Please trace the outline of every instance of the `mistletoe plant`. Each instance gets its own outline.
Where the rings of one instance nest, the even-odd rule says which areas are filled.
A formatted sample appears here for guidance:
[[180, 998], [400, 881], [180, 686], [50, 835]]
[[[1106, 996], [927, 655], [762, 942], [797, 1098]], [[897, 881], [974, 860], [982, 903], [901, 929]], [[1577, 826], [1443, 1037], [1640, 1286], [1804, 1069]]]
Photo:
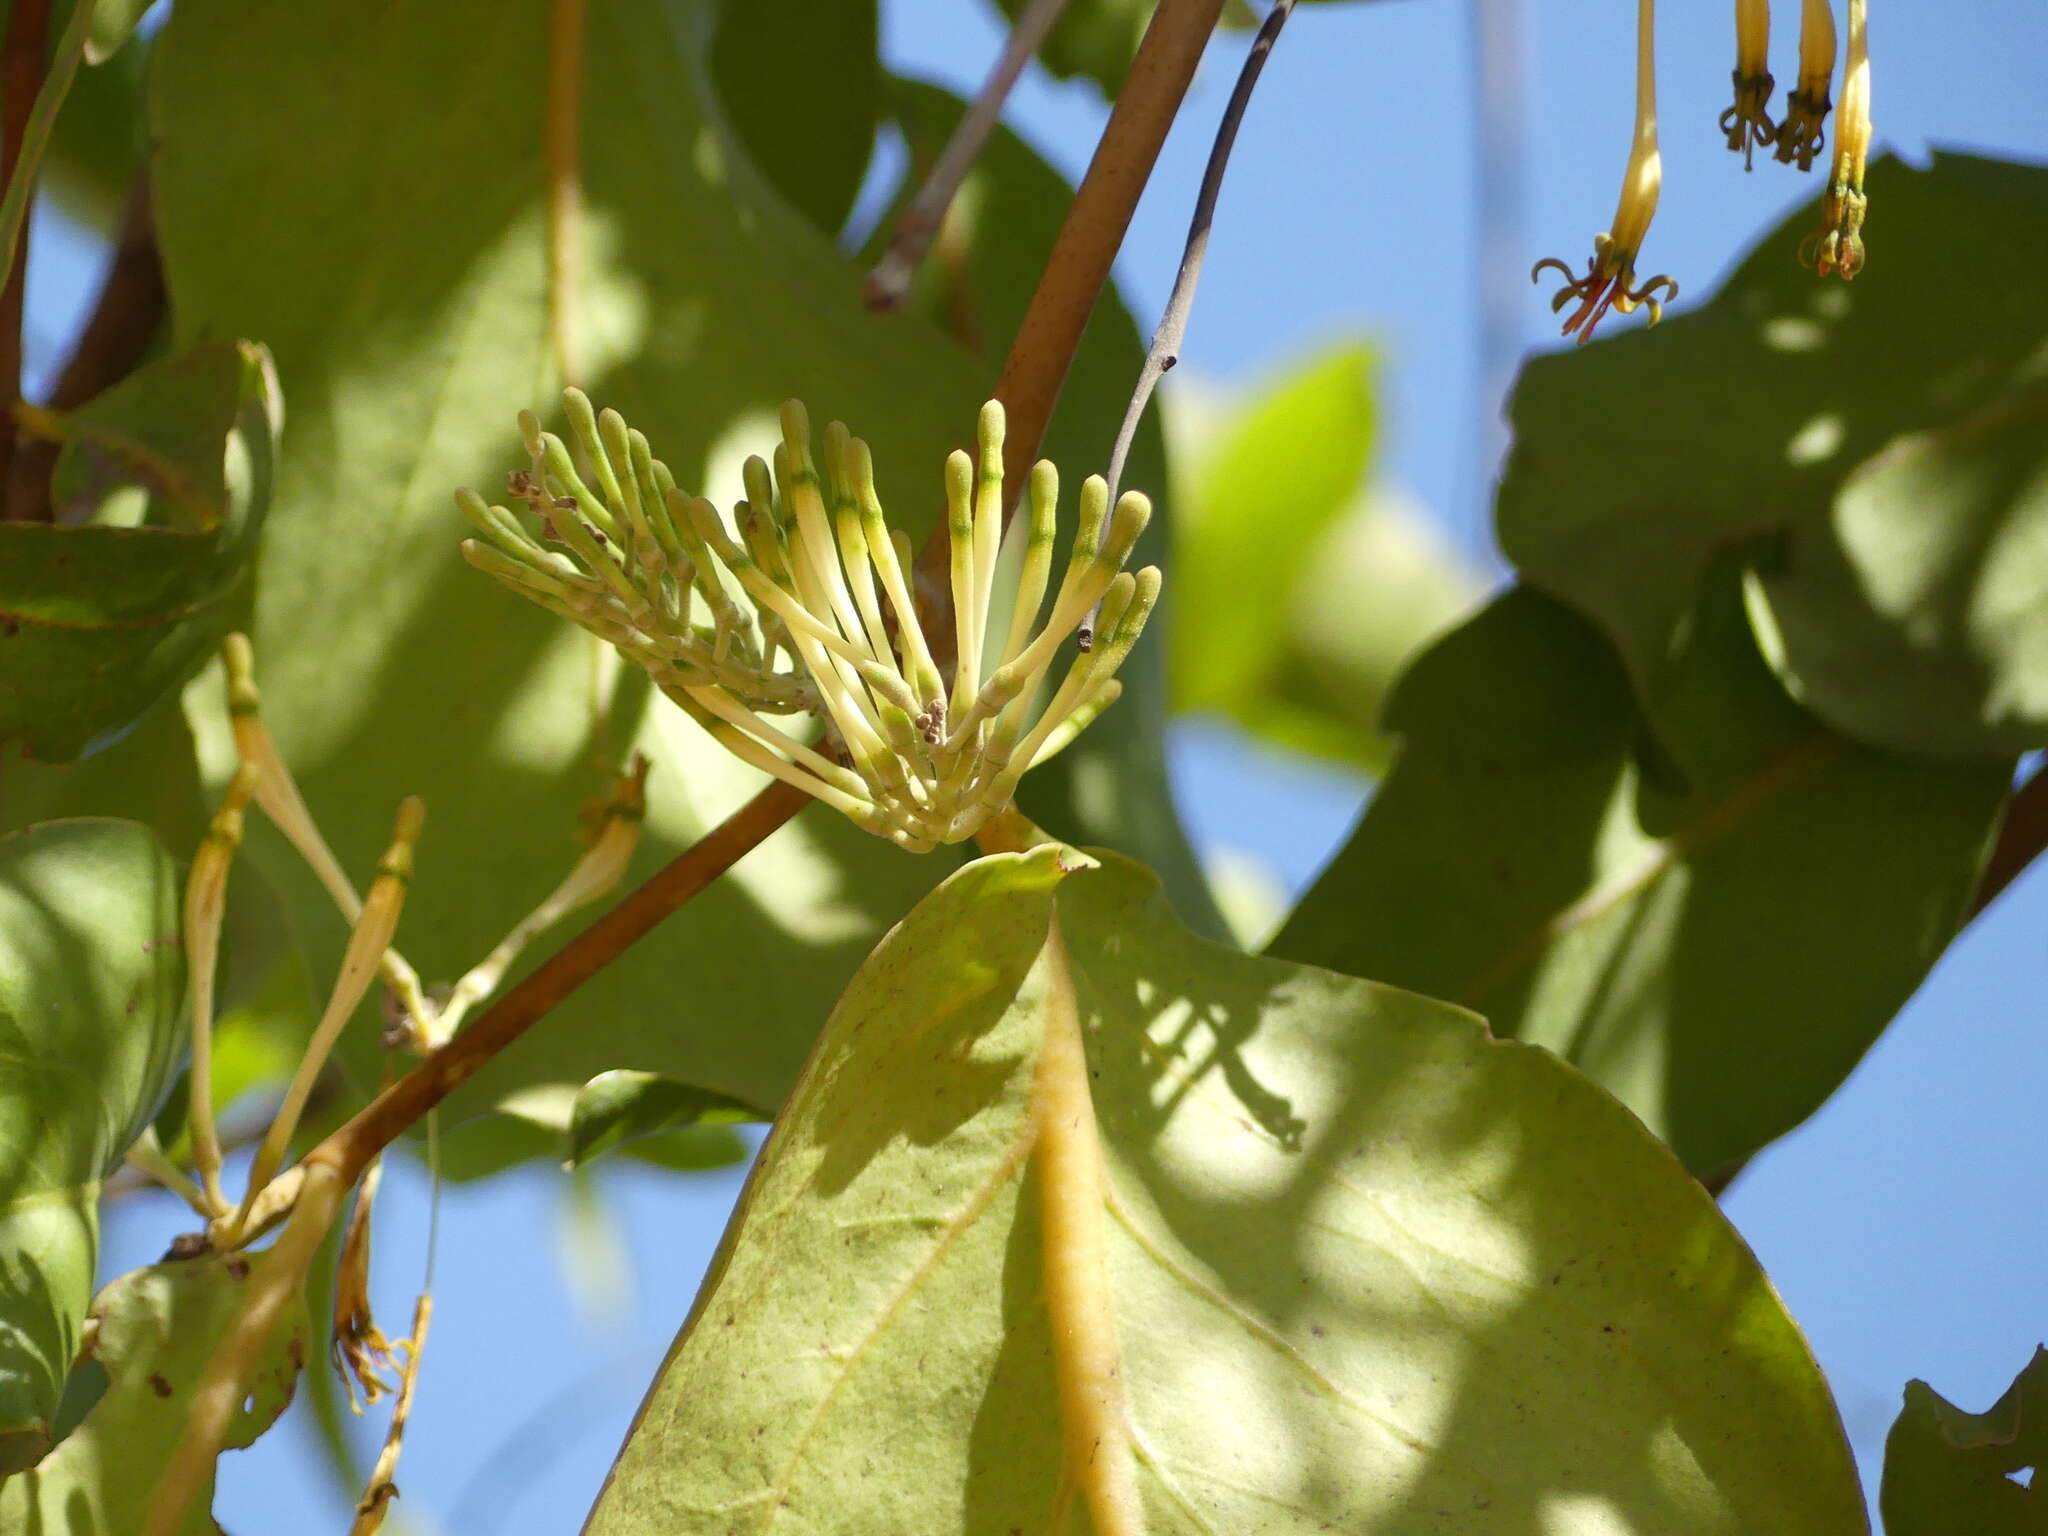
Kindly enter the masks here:
[[[1265, 5], [1215, 135], [1177, 277], [1148, 347], [1108, 273], [1206, 46], [1245, 9], [1214, 0], [1004, 0], [1008, 39], [973, 103], [884, 68], [874, 0], [564, 0], [404, 7], [185, 0], [148, 36], [128, 3], [17, 4], [0, 32], [0, 266], [16, 275], [39, 188], [113, 240], [107, 292], [53, 387], [20, 399], [19, 305], [0, 307], [0, 704], [0, 791], [0, 1532], [211, 1536], [215, 1484], [300, 1392], [325, 1423], [390, 1405], [347, 1526], [365, 1536], [434, 1499], [417, 1415], [445, 1414], [432, 1319], [491, 1301], [402, 1244], [410, 1328], [396, 1329], [386, 1177], [456, 1183], [526, 1164], [636, 1157], [677, 1181], [716, 1161], [753, 1163], [708, 1274], [663, 1302], [682, 1320], [586, 1516], [595, 1535], [1285, 1532], [1855, 1536], [1871, 1527], [1843, 1419], [1796, 1322], [1716, 1199], [1754, 1156], [1826, 1103], [1962, 929], [2048, 844], [2048, 597], [2048, 304], [2038, 283], [1957, 284], [1952, 255], [2025, 274], [2048, 236], [2048, 175], [1956, 154], [1873, 164], [1867, 0], [1802, 0], [1793, 86], [1777, 103], [1769, 0], [1735, 0], [1733, 82], [1658, 79], [1654, 0], [1636, 0], [1633, 127], [1616, 215], [1552, 300], [1573, 346], [1521, 368], [1495, 511], [1514, 582], [1490, 598], [1387, 509], [1360, 511], [1374, 409], [1361, 346], [1308, 362], [1169, 460], [1148, 400], [1180, 355], [1235, 136], [1285, 28], [1336, 25], [1337, 6]], [[1378, 777], [1357, 828], [1290, 910], [1230, 927], [1165, 792], [1161, 721], [1194, 708]], [[1910, 1383], [1882, 1468], [1889, 1536], [2038, 1530], [2039, 1360], [1982, 1416]], [[1704, 302], [1641, 264], [1664, 184], [1658, 85], [1747, 167], [1827, 163], [1818, 193]], [[1001, 123], [1030, 58], [1099, 83], [1111, 111], [1078, 187]], [[113, 1199], [165, 1224], [162, 1260], [102, 1277], [98, 1219]], [[537, 1398], [548, 1328], [523, 1315], [498, 1354]], [[869, 230], [868, 160], [889, 142], [913, 169]], [[269, 1527], [314, 1529], [316, 1496], [296, 1489]], [[1058, 461], [1090, 468], [1063, 533]], [[1595, 337], [1607, 314], [1641, 309], [1656, 331]]]

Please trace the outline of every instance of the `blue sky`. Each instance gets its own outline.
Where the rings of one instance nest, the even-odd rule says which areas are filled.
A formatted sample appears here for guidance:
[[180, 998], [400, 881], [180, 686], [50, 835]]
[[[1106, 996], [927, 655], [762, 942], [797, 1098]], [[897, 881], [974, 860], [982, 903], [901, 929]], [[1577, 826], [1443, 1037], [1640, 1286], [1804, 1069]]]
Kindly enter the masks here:
[[[1546, 295], [1518, 277], [1544, 254], [1578, 262], [1611, 215], [1629, 137], [1635, 6], [1626, 0], [1383, 0], [1301, 7], [1275, 55], [1238, 145], [1182, 363], [1205, 382], [1238, 388], [1337, 338], [1365, 336], [1383, 358], [1382, 478], [1420, 497], [1466, 551], [1485, 559], [1496, 400], [1482, 382], [1473, 18], [1521, 12], [1525, 109], [1511, 122], [1524, 178], [1522, 229], [1510, 233], [1521, 347], [1554, 345]], [[1842, 1092], [1812, 1122], [1758, 1159], [1725, 1202], [1815, 1344], [1871, 1483], [1904, 1379], [1921, 1375], [1969, 1409], [1989, 1405], [2048, 1332], [2038, 1170], [2048, 1165], [2048, 1053], [2040, 1001], [2048, 992], [2048, 879], [2036, 872], [1967, 933]], [[442, 1215], [437, 1320], [401, 1479], [408, 1529], [512, 1536], [575, 1529], [702, 1272], [739, 1183], [736, 1172], [681, 1180], [622, 1166], [600, 1172], [583, 1200], [563, 1175], [540, 1167], [446, 1196]], [[2048, 8], [2036, 0], [1897, 6], [1878, 0], [1872, 25], [1878, 141], [1916, 159], [1933, 143], [2048, 158]], [[1702, 297], [1760, 232], [1813, 193], [1813, 181], [1771, 164], [1746, 177], [1713, 128], [1729, 92], [1730, 5], [1665, 6], [1659, 42], [1666, 192], [1643, 259]], [[1224, 731], [1192, 725], [1175, 742], [1176, 788], [1201, 844], [1257, 856], [1297, 889], [1345, 833], [1363, 786], [1250, 748]], [[1216, 46], [1137, 217], [1118, 272], [1142, 325], [1152, 324], [1172, 279], [1195, 183], [1243, 44]], [[976, 0], [885, 0], [886, 52], [896, 67], [972, 90], [992, 58], [998, 33]], [[229, 1530], [268, 1531], [327, 1477], [301, 1429], [287, 1429], [228, 1459], [218, 1509]], [[1071, 177], [1084, 166], [1104, 113], [1092, 92], [1030, 71], [1013, 100], [1010, 121]], [[406, 1317], [425, 1235], [427, 1190], [402, 1169], [387, 1181], [378, 1237], [384, 1317]], [[31, 369], [95, 281], [90, 252], [46, 229], [31, 274]], [[138, 1196], [110, 1220], [108, 1272], [153, 1260], [179, 1222], [169, 1201]], [[1779, 80], [1790, 76], [1795, 15], [1780, 16]], [[1883, 260], [1884, 209], [1868, 227], [1873, 262]], [[2034, 275], [1969, 272], [1970, 281], [2032, 281]]]

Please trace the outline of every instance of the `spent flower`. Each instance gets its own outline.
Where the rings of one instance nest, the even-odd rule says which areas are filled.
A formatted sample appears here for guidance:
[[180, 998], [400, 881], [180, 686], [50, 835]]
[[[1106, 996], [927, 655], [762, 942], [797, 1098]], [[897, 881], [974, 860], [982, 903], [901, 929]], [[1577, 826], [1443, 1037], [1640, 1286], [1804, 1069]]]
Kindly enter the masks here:
[[1610, 306], [1626, 314], [1646, 306], [1652, 325], [1661, 318], [1662, 303], [1677, 298], [1677, 283], [1663, 274], [1638, 284], [1634, 265], [1655, 214], [1661, 188], [1662, 166], [1657, 137], [1654, 61], [1654, 0], [1638, 0], [1637, 106], [1633, 140], [1617, 211], [1610, 231], [1595, 236], [1594, 251], [1583, 276], [1577, 276], [1560, 258], [1545, 258], [1532, 268], [1532, 282], [1553, 266], [1566, 280], [1552, 301], [1553, 311], [1561, 311], [1575, 299], [1579, 305], [1564, 321], [1562, 332], [1584, 344]]
[[1869, 148], [1873, 131], [1870, 109], [1870, 76], [1866, 28], [1866, 0], [1847, 0], [1848, 37], [1842, 101], [1837, 118], [1834, 155], [1829, 183], [1822, 200], [1821, 228], [1802, 245], [1800, 257], [1823, 276], [1838, 272], [1844, 280], [1852, 280], [1862, 269], [1866, 257], [1861, 233], [1867, 209], [1864, 181]]
[[1768, 67], [1770, 20], [1769, 0], [1736, 0], [1737, 61], [1733, 72], [1734, 104], [1721, 115], [1720, 124], [1730, 150], [1744, 155], [1745, 170], [1753, 169], [1753, 153], [1756, 146], [1775, 144], [1778, 131], [1767, 111], [1775, 83]]
[[[1158, 569], [1122, 570], [1151, 513], [1147, 498], [1132, 492], [1110, 507], [1106, 482], [1091, 476], [1080, 494], [1080, 527], [1049, 607], [1058, 476], [1046, 461], [1030, 472], [1028, 534], [1013, 591], [998, 591], [1004, 410], [992, 401], [980, 411], [977, 457], [956, 451], [944, 466], [958, 658], [950, 686], [940, 671], [909, 592], [913, 559], [907, 536], [889, 526], [877, 493], [869, 447], [836, 421], [826, 428], [814, 459], [808, 417], [800, 403], [785, 403], [773, 463], [749, 458], [730, 526], [709, 500], [683, 492], [640, 434], [572, 389], [564, 393], [571, 430], [590, 472], [582, 475], [566, 443], [520, 417], [532, 465], [511, 483], [541, 524], [538, 539], [509, 510], [462, 490], [456, 502], [489, 542], [464, 541], [466, 558], [531, 599], [593, 632], [647, 671], [660, 689], [736, 756], [836, 807], [862, 827], [917, 852], [970, 837], [1012, 801], [1021, 774], [1061, 749], [1120, 693], [1115, 673], [1138, 638], [1160, 592]], [[1076, 655], [1040, 710], [1061, 645], [1098, 603], [1103, 611], [1094, 648]], [[774, 725], [762, 716], [810, 714], [823, 722], [823, 733]]]
[[1776, 159], [1787, 164], [1796, 161], [1800, 170], [1810, 171], [1814, 158], [1824, 143], [1824, 124], [1832, 105], [1829, 95], [1836, 58], [1837, 38], [1831, 0], [1803, 0], [1798, 83], [1787, 99], [1787, 114], [1777, 127]]

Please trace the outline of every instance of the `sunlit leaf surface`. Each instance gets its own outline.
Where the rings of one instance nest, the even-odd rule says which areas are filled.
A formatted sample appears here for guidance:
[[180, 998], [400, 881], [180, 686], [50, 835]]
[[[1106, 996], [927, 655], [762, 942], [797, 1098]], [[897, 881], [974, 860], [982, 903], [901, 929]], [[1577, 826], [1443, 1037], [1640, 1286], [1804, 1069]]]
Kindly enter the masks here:
[[185, 975], [178, 933], [178, 880], [174, 866], [149, 829], [131, 822], [97, 819], [53, 822], [0, 838], [0, 1476], [34, 1462], [43, 1452], [91, 1298], [97, 1252], [99, 1186], [155, 1112], [185, 1044], [181, 1016]]
[[[983, 859], [956, 875], [893, 932], [849, 987], [763, 1157], [692, 1317], [645, 1406], [588, 1528], [599, 1536], [694, 1532], [1083, 1532], [1102, 1468], [1121, 1457], [1150, 1532], [1849, 1533], [1865, 1525], [1836, 1413], [1804, 1346], [1754, 1262], [1701, 1189], [1631, 1115], [1549, 1053], [1492, 1040], [1470, 1015], [1412, 994], [1232, 951], [1189, 934], [1143, 871], [1111, 855], [1089, 870], [1070, 849]], [[1049, 1283], [1047, 1217], [1058, 1210], [1070, 1259], [1076, 1222], [1100, 1238], [1126, 1429], [1063, 1467], [1060, 1368], [1080, 1315]], [[1094, 1111], [1049, 1116], [1040, 1097], [1062, 1034], [1079, 1026]], [[1091, 1184], [1046, 1155], [1055, 1140], [1098, 1136], [1105, 1175]]]

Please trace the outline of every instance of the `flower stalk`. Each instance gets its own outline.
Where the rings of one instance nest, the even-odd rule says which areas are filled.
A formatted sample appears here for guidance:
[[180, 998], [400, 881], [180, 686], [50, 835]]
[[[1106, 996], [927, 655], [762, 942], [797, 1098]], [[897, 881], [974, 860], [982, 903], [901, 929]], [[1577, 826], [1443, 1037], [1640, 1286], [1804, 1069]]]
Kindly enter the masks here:
[[1566, 281], [1551, 302], [1556, 313], [1576, 299], [1579, 305], [1565, 320], [1561, 332], [1582, 344], [1590, 339], [1600, 319], [1611, 307], [1625, 314], [1645, 306], [1653, 325], [1661, 319], [1663, 303], [1677, 298], [1678, 286], [1672, 278], [1661, 274], [1639, 284], [1634, 266], [1656, 211], [1661, 189], [1662, 163], [1658, 145], [1654, 61], [1654, 0], [1638, 0], [1637, 101], [1634, 135], [1616, 215], [1609, 231], [1595, 236], [1593, 255], [1583, 276], [1575, 276], [1570, 267], [1558, 258], [1545, 258], [1532, 268], [1532, 283], [1548, 268], [1555, 267]]

